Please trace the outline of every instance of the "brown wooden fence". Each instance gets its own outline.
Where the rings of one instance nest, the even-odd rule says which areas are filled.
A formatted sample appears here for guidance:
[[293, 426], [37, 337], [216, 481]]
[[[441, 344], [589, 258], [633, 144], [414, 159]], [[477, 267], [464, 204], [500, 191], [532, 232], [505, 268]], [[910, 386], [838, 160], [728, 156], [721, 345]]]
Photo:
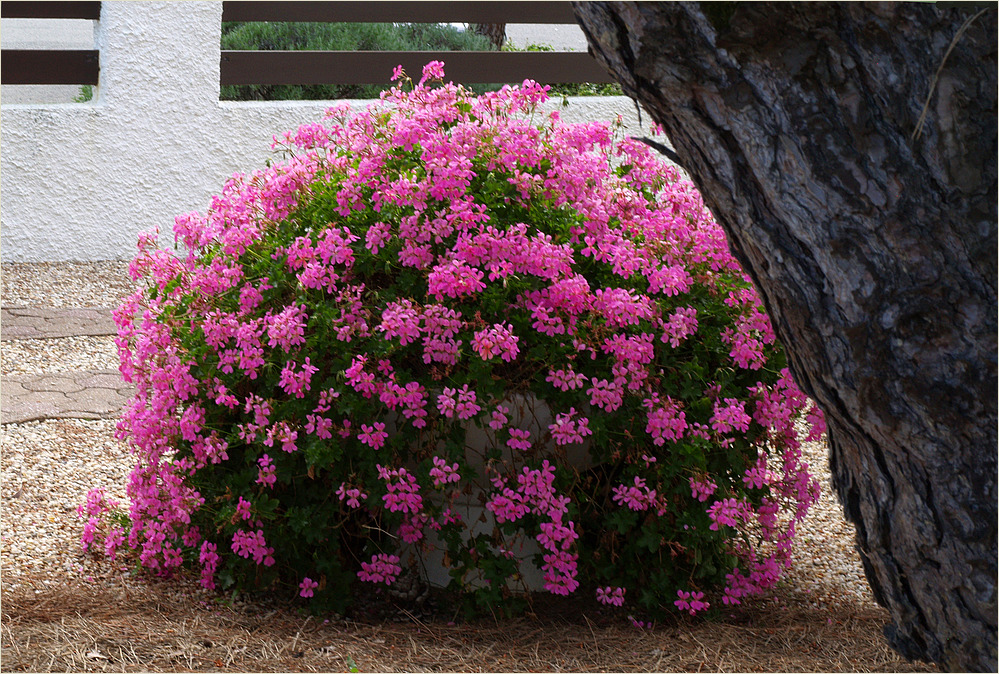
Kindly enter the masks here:
[[[467, 83], [516, 83], [528, 78], [547, 83], [580, 82], [605, 83], [613, 80], [586, 52], [456, 52], [422, 51], [399, 52], [347, 51], [228, 51], [221, 51], [220, 83], [224, 85], [263, 84], [384, 84], [396, 65], [402, 65], [410, 75], [418, 75], [429, 60], [444, 60], [448, 78]], [[528, 23], [567, 24], [576, 22], [569, 2], [469, 2], [377, 1], [295, 2], [253, 0], [223, 2], [222, 22], [263, 21], [427, 23]], [[0, 80], [5, 84], [97, 84], [99, 76], [99, 51], [93, 50], [3, 50], [0, 60]], [[5, 18], [48, 18], [99, 19], [101, 2], [37, 2], [8, 0], [0, 4], [0, 15]]]
[[[221, 84], [226, 85], [261, 84], [368, 84], [385, 83], [396, 65], [402, 65], [409, 74], [418, 75], [429, 60], [444, 60], [448, 78], [467, 83], [518, 83], [528, 78], [547, 83], [574, 82], [604, 83], [614, 81], [587, 53], [549, 52], [493, 52], [253, 51], [222, 51], [221, 56]], [[567, 24], [576, 23], [570, 2], [411, 2], [385, 1], [296, 2], [251, 0], [223, 2], [223, 21], [276, 21], [434, 23], [528, 23]]]
[[[95, 50], [31, 50], [3, 49], [0, 53], [0, 83], [9, 84], [97, 84], [99, 77], [99, 52]], [[66, 1], [41, 2], [8, 0], [0, 3], [0, 17], [5, 18], [100, 19], [101, 2], [78, 1]]]

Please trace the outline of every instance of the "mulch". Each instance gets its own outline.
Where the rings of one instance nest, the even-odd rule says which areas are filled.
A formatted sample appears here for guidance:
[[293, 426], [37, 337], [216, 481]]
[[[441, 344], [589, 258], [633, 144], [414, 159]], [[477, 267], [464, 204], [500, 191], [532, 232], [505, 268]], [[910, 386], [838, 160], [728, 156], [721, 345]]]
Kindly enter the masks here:
[[[292, 606], [264, 599], [249, 601], [206, 595], [189, 584], [122, 577], [118, 580], [47, 585], [39, 578], [0, 593], [3, 671], [119, 671], [180, 672], [203, 671], [470, 671], [622, 671], [755, 671], [900, 672], [939, 671], [931, 665], [907, 662], [888, 647], [881, 632], [888, 612], [864, 604], [831, 612], [810, 607], [806, 599], [786, 589], [769, 598], [729, 611], [713, 621], [683, 618], [644, 629], [631, 626], [625, 613], [576, 598], [536, 597], [528, 613], [516, 619], [463, 621], [441, 602], [435, 614], [396, 622], [405, 611], [360, 610], [354, 617], [311, 616]], [[369, 608], [383, 605], [389, 600], [372, 596]]]

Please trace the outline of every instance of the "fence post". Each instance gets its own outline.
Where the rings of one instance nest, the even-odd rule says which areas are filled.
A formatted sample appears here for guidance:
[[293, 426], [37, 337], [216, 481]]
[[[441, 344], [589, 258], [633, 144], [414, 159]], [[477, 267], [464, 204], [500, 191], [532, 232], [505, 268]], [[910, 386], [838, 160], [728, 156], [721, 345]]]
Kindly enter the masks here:
[[214, 146], [221, 122], [218, 97], [222, 2], [218, 1], [164, 2], [105, 0], [95, 38], [102, 64], [95, 100], [87, 104], [39, 105], [4, 105], [2, 132], [2, 259], [12, 261], [128, 258], [134, 253], [137, 233], [159, 226], [164, 246], [172, 244], [170, 230], [175, 214], [202, 208], [223, 177], [232, 172]]
[[217, 102], [219, 91], [219, 58], [222, 3], [202, 1], [186, 2], [143, 2], [105, 0], [96, 35], [97, 46], [100, 51], [101, 73], [97, 96], [98, 104], [139, 108], [152, 112], [161, 106], [168, 105], [179, 111], [179, 106], [203, 107]]

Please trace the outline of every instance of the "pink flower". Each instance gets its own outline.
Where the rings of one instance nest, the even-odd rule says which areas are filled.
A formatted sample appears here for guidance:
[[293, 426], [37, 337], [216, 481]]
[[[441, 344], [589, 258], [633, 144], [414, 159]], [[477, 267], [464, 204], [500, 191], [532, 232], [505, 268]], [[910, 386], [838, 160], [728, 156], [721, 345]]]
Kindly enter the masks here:
[[424, 85], [427, 80], [443, 80], [444, 76], [444, 62], [435, 60], [426, 64], [423, 68], [422, 77], [419, 83], [420, 86]]
[[653, 294], [660, 292], [669, 297], [688, 291], [693, 280], [687, 270], [682, 265], [675, 265], [671, 267], [662, 267], [648, 275], [649, 284], [648, 293]]
[[81, 537], [81, 546], [84, 551], [88, 550], [93, 542], [99, 526], [100, 520], [96, 517], [90, 516], [84, 526], [83, 533]]
[[384, 333], [386, 340], [393, 339], [398, 339], [400, 344], [404, 346], [418, 339], [420, 335], [420, 316], [412, 301], [408, 299], [404, 299], [398, 302], [392, 302], [387, 304], [382, 314], [382, 323], [376, 329]]
[[451, 483], [459, 482], [461, 478], [460, 474], [457, 472], [459, 467], [458, 463], [454, 463], [449, 467], [445, 460], [435, 456], [433, 458], [434, 467], [428, 472], [433, 479], [434, 486], [438, 487]]
[[252, 557], [258, 565], [271, 566], [275, 563], [273, 547], [267, 547], [263, 532], [260, 528], [253, 532], [247, 532], [241, 529], [234, 533], [231, 546], [233, 552], [244, 558]]
[[510, 431], [510, 438], [508, 439], [506, 444], [511, 448], [526, 451], [530, 449], [532, 445], [530, 438], [530, 432], [526, 430], [512, 428]]
[[697, 499], [702, 502], [706, 501], [714, 492], [717, 487], [717, 485], [712, 482], [701, 482], [692, 477], [690, 477], [689, 482], [691, 489], [691, 497]]
[[623, 605], [624, 601], [625, 588], [621, 587], [598, 587], [596, 590], [596, 599], [603, 604], [617, 606], [619, 607]]
[[642, 320], [650, 320], [653, 316], [653, 311], [649, 300], [631, 290], [620, 288], [604, 288], [595, 290], [594, 309], [603, 314], [609, 326], [618, 328], [630, 325], [636, 325]]
[[459, 351], [462, 345], [462, 340], [455, 340], [443, 339], [436, 336], [428, 336], [423, 339], [424, 350], [423, 361], [428, 364], [432, 362], [444, 363], [450, 365], [456, 364]]
[[266, 319], [268, 324], [267, 331], [270, 347], [279, 346], [287, 352], [294, 346], [305, 343], [304, 331], [308, 316], [304, 306], [290, 305], [278, 315], [268, 315]]
[[724, 525], [735, 527], [738, 525], [740, 519], [746, 520], [752, 517], [746, 504], [741, 502], [734, 498], [727, 498], [715, 502], [709, 508], [707, 512], [712, 521], [709, 529], [714, 530], [718, 530], [720, 525]]
[[276, 468], [267, 454], [263, 454], [258, 461], [259, 469], [256, 483], [272, 488], [276, 482]]
[[304, 398], [305, 392], [311, 390], [310, 384], [312, 375], [319, 370], [317, 367], [311, 365], [310, 357], [306, 357], [305, 361], [301, 366], [301, 370], [295, 371], [298, 364], [293, 361], [289, 361], [282, 370], [279, 383], [283, 390], [290, 395], [294, 395], [297, 398]]
[[663, 325], [663, 333], [660, 340], [664, 343], [669, 343], [673, 348], [677, 348], [682, 341], [696, 332], [698, 327], [697, 314], [697, 310], [692, 307], [680, 307], [674, 311]]
[[375, 583], [384, 583], [390, 586], [395, 580], [402, 570], [399, 564], [399, 556], [381, 553], [372, 556], [370, 561], [361, 563], [362, 570], [358, 571], [357, 576], [363, 581]]
[[364, 493], [358, 488], [347, 488], [346, 483], [341, 483], [336, 492], [335, 492], [341, 501], [346, 500], [348, 506], [352, 508], [360, 508], [360, 500], [368, 498], [368, 495]]
[[[387, 493], [383, 497], [383, 501], [387, 509], [392, 512], [407, 512], [414, 515], [418, 514], [423, 508], [423, 500], [419, 493], [419, 486], [415, 477], [404, 468], [388, 470], [381, 466], [376, 464], [380, 478], [386, 482]], [[393, 483], [392, 478], [398, 478]]]
[[545, 573], [544, 577], [546, 589], [553, 594], [567, 596], [580, 586], [576, 579], [577, 571], [577, 563], [578, 556], [564, 551], [560, 551], [550, 554], [543, 555], [544, 562], [542, 569]]
[[582, 388], [586, 381], [585, 375], [575, 373], [571, 367], [567, 369], [551, 370], [545, 380], [551, 383], [557, 388], [563, 391], [574, 390], [578, 388]]
[[469, 389], [466, 383], [460, 391], [446, 386], [438, 397], [438, 409], [442, 415], [448, 418], [455, 416], [460, 420], [466, 420], [475, 416], [481, 411], [481, 407], [477, 404], [475, 391]]
[[508, 489], [504, 489], [503, 493], [495, 495], [486, 503], [486, 508], [494, 514], [498, 523], [511, 522], [515, 522], [530, 512], [530, 508], [525, 502], [523, 495]]
[[438, 395], [438, 400], [437, 407], [439, 412], [445, 417], [450, 418], [454, 416], [455, 412], [456, 401], [455, 398], [456, 390], [446, 386], [443, 390], [442, 394]]
[[576, 530], [575, 532], [574, 522], [571, 521], [564, 525], [560, 519], [550, 522], [542, 522], [539, 526], [540, 530], [535, 539], [546, 549], [554, 552], [560, 550], [567, 550], [578, 537]]
[[739, 367], [746, 369], [757, 370], [761, 368], [765, 362], [763, 351], [765, 343], [755, 332], [735, 331], [730, 328], [726, 328], [721, 335], [723, 342], [731, 345], [730, 355]]
[[297, 432], [286, 421], [281, 421], [276, 423], [269, 428], [263, 442], [264, 446], [273, 447], [275, 440], [282, 442], [281, 448], [288, 453], [294, 453], [297, 449]]
[[305, 429], [306, 433], [314, 433], [319, 439], [328, 439], [332, 438], [332, 420], [328, 418], [312, 414], [306, 416], [307, 422]]
[[483, 274], [481, 270], [471, 267], [459, 260], [452, 261], [435, 266], [428, 276], [428, 292], [440, 300], [445, 297], [458, 298], [475, 294], [485, 289], [486, 285], [482, 282]]
[[805, 440], [808, 441], [814, 441], [819, 440], [826, 431], [826, 423], [822, 410], [813, 404], [807, 412], [806, 417], [810, 430]]
[[694, 615], [698, 612], [706, 609], [710, 607], [710, 603], [702, 601], [704, 597], [704, 592], [687, 592], [678, 590], [677, 594], [679, 598], [674, 603], [680, 611], [688, 611], [690, 615]]
[[384, 430], [386, 426], [383, 422], [374, 422], [373, 427], [366, 424], [361, 425], [362, 432], [358, 434], [358, 439], [363, 443], [377, 450], [383, 446], [388, 435]]
[[203, 540], [200, 534], [199, 527], [193, 526], [184, 533], [181, 538], [183, 544], [189, 547], [193, 547]]
[[752, 488], [761, 489], [772, 481], [773, 477], [768, 470], [767, 465], [766, 455], [762, 455], [754, 465], [747, 469], [742, 479], [746, 486]]
[[240, 497], [236, 509], [236, 516], [242, 520], [247, 521], [252, 520], [251, 507], [251, 503]]
[[319, 583], [305, 576], [299, 586], [300, 588], [300, 596], [304, 598], [308, 598], [313, 596], [313, 591], [319, 587]]
[[374, 254], [378, 254], [379, 250], [392, 238], [390, 227], [387, 223], [381, 222], [377, 222], [369, 228], [365, 236], [366, 242], [366, 247]]
[[745, 402], [736, 399], [726, 398], [723, 405], [717, 400], [714, 405], [714, 413], [711, 419], [711, 426], [717, 433], [726, 433], [732, 430], [737, 430], [744, 433], [748, 430], [751, 418], [745, 411]]
[[[289, 550], [267, 544], [259, 496], [276, 488], [278, 463], [285, 483], [305, 471], [315, 451], [333, 451], [324, 471], [333, 482], [340, 515], [387, 518], [397, 542], [423, 544], [427, 526], [453, 535], [468, 529], [447, 506], [468, 480], [447, 437], [481, 424], [491, 455], [513, 453], [514, 468], [490, 462], [484, 498], [497, 523], [518, 526], [543, 549], [545, 585], [559, 595], [578, 589], [577, 523], [569, 519], [579, 484], [557, 491], [555, 474], [570, 445], [586, 442], [603, 416], [625, 415], [629, 426], [609, 439], [626, 472], [610, 485], [613, 505], [644, 519], [665, 516], [665, 491], [704, 509], [710, 520], [686, 533], [726, 546], [733, 561], [722, 601], [729, 604], [774, 583], [788, 560], [795, 527], [819, 494], [801, 454], [797, 425], [804, 410], [817, 438], [823, 422], [788, 374], [765, 368], [775, 336], [759, 297], [742, 274], [719, 227], [692, 186], [633, 140], [618, 141], [607, 124], [567, 125], [536, 107], [548, 97], [544, 86], [529, 82], [478, 97], [444, 82], [443, 63], [432, 62], [414, 88], [401, 67], [393, 68], [394, 87], [367, 111], [334, 106], [322, 123], [304, 125], [274, 140], [291, 158], [227, 182], [206, 213], [178, 216], [175, 232], [190, 254], [156, 250], [149, 236], [129, 270], [148, 284], [114, 312], [122, 374], [137, 390], [116, 435], [129, 443], [137, 461], [128, 486], [131, 528], [109, 526], [105, 499], [93, 496], [82, 509], [85, 546], [101, 542], [112, 557], [126, 541], [146, 567], [164, 573], [187, 560], [199, 563], [204, 587], [213, 587], [220, 567], [252, 581], [252, 564], [292, 563]], [[699, 393], [712, 373], [688, 372], [675, 359], [700, 345], [722, 340], [741, 390], [719, 384]], [[688, 439], [727, 454], [765, 448], [735, 475], [714, 464], [707, 474], [694, 458], [672, 451]], [[400, 427], [390, 449], [417, 449], [422, 484], [396, 457], [371, 479], [371, 463], [388, 452], [387, 417]], [[197, 472], [230, 465], [229, 455], [251, 463], [229, 476], [236, 502], [219, 511], [220, 493]], [[397, 557], [377, 554], [360, 567], [363, 580], [390, 583], [400, 571]], [[508, 402], [531, 392], [548, 404], [552, 417], [535, 432], [537, 420]], [[695, 613], [707, 609], [702, 593], [678, 592], [678, 609]], [[621, 606], [625, 589], [607, 585], [596, 590], [599, 602]], [[233, 536], [220, 553], [201, 536], [221, 526]], [[532, 452], [550, 439], [558, 457], [536, 469]], [[525, 367], [498, 367], [508, 381], [483, 379], [496, 364], [519, 363]], [[300, 596], [312, 596], [318, 584], [300, 576]], [[676, 491], [676, 476], [689, 480], [691, 499]], [[496, 543], [495, 553], [512, 555], [510, 544]], [[280, 508], [266, 528], [283, 526]], [[437, 493], [423, 500], [423, 485]]]
[[654, 622], [641, 621], [635, 618], [631, 615], [629, 615], [628, 618], [633, 627], [640, 629], [650, 629], [654, 626]]
[[583, 417], [577, 419], [573, 419], [577, 413], [574, 407], [567, 413], [561, 413], [557, 415], [554, 423], [548, 426], [556, 445], [563, 445], [583, 442], [586, 436], [592, 435], [592, 431], [588, 427], [589, 418]]
[[491, 414], [491, 419], [489, 423], [490, 428], [497, 431], [501, 429], [508, 423], [508, 419], [507, 415], [510, 409], [502, 405], [497, 405], [496, 409]]
[[646, 432], [652, 436], [654, 445], [663, 446], [667, 440], [676, 442], [683, 438], [683, 434], [687, 427], [685, 413], [679, 409], [672, 399], [668, 395], [665, 401], [660, 401], [657, 395], [652, 398], [645, 400], [644, 404], [648, 408]]
[[421, 540], [424, 536], [423, 528], [428, 523], [428, 519], [426, 515], [421, 514], [403, 520], [399, 527], [398, 535], [405, 543], [412, 544]]
[[608, 412], [612, 412], [619, 408], [623, 401], [623, 389], [620, 383], [616, 381], [611, 382], [605, 379], [598, 379], [594, 376], [591, 380], [592, 387], [586, 391], [590, 396], [590, 404], [601, 408]]
[[105, 538], [105, 553], [111, 561], [115, 561], [118, 549], [124, 544], [124, 531], [120, 526], [114, 525], [109, 530]]
[[495, 324], [488, 329], [476, 332], [472, 341], [472, 347], [484, 361], [499, 355], [505, 362], [510, 362], [515, 359], [519, 351], [518, 344], [519, 338], [513, 334], [512, 327], [507, 324]]
[[633, 485], [629, 486], [624, 484], [618, 486], [613, 489], [613, 495], [612, 500], [622, 506], [626, 506], [632, 510], [639, 511], [647, 510], [656, 503], [656, 499], [657, 495], [656, 490], [652, 490], [648, 488], [644, 479], [635, 475]]
[[78, 517], [89, 516], [99, 516], [108, 511], [117, 508], [119, 504], [116, 500], [108, 499], [104, 488], [96, 488], [88, 491], [85, 504], [79, 505], [76, 510]]
[[375, 379], [375, 374], [364, 370], [367, 363], [367, 357], [363, 355], [359, 355], [352, 358], [350, 366], [344, 372], [348, 383], [358, 392], [362, 394], [366, 398], [370, 398], [376, 392]]
[[215, 588], [214, 575], [220, 558], [217, 552], [217, 545], [204, 540], [200, 549], [199, 562], [202, 566], [201, 578], [200, 581], [202, 586], [210, 590]]

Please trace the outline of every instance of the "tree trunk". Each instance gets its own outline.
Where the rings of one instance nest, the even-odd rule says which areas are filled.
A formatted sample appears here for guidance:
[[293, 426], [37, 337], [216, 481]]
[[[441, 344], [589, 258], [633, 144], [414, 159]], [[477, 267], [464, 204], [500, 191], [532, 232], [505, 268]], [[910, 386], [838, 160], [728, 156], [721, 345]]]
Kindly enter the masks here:
[[641, 3], [573, 2], [594, 54], [662, 127], [729, 238], [732, 249], [758, 287], [799, 383], [826, 411], [834, 484], [849, 520], [856, 524], [858, 549], [877, 602], [888, 608], [894, 621], [884, 629], [891, 645], [907, 658], [933, 661], [950, 670], [997, 671], [997, 294], [997, 16], [996, 5], [899, 3]]
[[506, 35], [505, 31], [506, 23], [477, 23], [472, 26], [473, 33], [484, 36], [490, 40], [496, 50], [501, 49], [506, 40]]

